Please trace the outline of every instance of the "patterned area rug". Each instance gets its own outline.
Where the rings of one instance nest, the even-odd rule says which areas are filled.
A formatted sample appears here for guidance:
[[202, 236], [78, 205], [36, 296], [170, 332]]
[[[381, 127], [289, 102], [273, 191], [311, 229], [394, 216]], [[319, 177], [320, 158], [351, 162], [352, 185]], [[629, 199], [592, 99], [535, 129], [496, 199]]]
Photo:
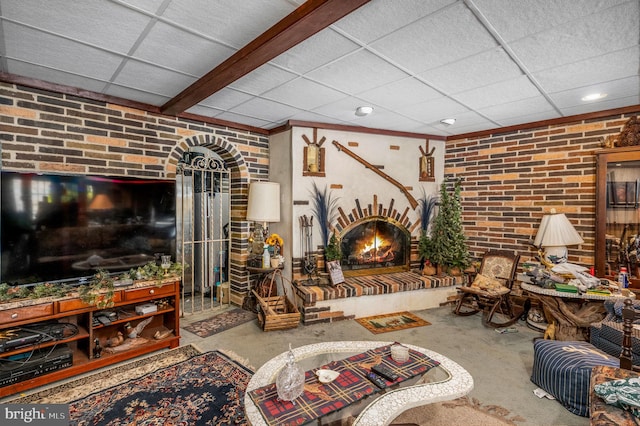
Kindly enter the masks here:
[[[141, 361], [146, 366], [125, 364], [36, 394], [10, 401], [12, 403], [70, 403], [70, 416], [72, 425], [176, 425], [231, 425], [246, 424], [242, 399], [253, 372], [219, 351], [213, 351], [202, 354], [193, 348], [187, 351], [179, 349], [159, 354]], [[117, 374], [121, 381], [129, 372], [136, 376], [107, 388], [102, 387], [101, 380]], [[167, 366], [165, 356], [173, 363]], [[86, 393], [79, 396], [79, 391]], [[146, 370], [150, 371], [141, 375]]]
[[257, 315], [251, 312], [242, 309], [236, 308], [207, 319], [195, 322], [183, 327], [186, 330], [199, 336], [200, 337], [205, 338], [220, 332], [230, 329], [239, 325], [256, 319]]
[[409, 328], [431, 325], [429, 322], [409, 312], [401, 312], [396, 313], [359, 318], [355, 320], [372, 333], [376, 334], [401, 330]]

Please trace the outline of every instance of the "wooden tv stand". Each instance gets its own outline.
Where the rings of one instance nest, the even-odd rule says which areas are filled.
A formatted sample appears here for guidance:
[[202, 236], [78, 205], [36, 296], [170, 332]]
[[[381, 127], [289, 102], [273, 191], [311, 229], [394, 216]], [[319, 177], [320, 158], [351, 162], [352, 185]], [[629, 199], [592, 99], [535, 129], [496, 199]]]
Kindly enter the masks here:
[[[174, 348], [179, 345], [180, 335], [179, 319], [180, 288], [179, 281], [171, 278], [160, 282], [154, 281], [135, 282], [129, 286], [117, 288], [114, 293], [115, 307], [102, 309], [83, 303], [78, 296], [52, 300], [46, 299], [29, 300], [0, 304], [0, 337], [10, 336], [21, 329], [38, 330], [38, 325], [49, 334], [52, 330], [38, 323], [49, 322], [64, 324], [65, 331], [53, 333], [56, 340], [38, 342], [13, 347], [15, 340], [7, 345], [7, 339], [0, 339], [0, 398], [53, 382], [165, 348]], [[37, 353], [44, 361], [51, 350], [65, 345], [72, 351], [73, 365], [28, 377], [34, 373], [22, 373], [25, 360], [33, 359]], [[127, 323], [134, 327], [147, 318], [152, 318], [141, 334], [141, 339], [126, 339], [123, 345], [107, 349], [109, 340], [121, 332], [126, 336], [124, 329]], [[147, 303], [155, 303], [158, 311], [136, 314], [135, 307]], [[97, 322], [98, 314], [105, 311], [117, 314], [108, 325]], [[170, 330], [174, 331], [161, 339], [155, 338], [156, 332], [167, 334]], [[102, 348], [98, 358], [95, 342], [97, 338]]]

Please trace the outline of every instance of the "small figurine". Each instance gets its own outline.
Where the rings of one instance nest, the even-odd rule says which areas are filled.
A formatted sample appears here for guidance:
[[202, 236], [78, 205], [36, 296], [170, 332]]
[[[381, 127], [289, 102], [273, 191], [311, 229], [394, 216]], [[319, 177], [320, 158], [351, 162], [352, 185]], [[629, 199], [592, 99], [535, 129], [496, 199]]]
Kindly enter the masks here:
[[94, 341], [95, 345], [94, 350], [94, 358], [99, 358], [101, 357], [102, 349], [100, 342], [98, 338], [97, 337]]
[[118, 332], [116, 336], [111, 338], [107, 340], [106, 346], [109, 347], [116, 347], [120, 345], [124, 342], [124, 336], [122, 332]]
[[131, 326], [130, 323], [126, 323], [125, 328], [125, 332], [127, 336], [128, 337], [133, 339], [134, 338], [138, 337], [142, 332], [145, 327], [152, 321], [153, 317], [150, 317], [145, 320], [144, 320], [139, 323], [134, 327]]

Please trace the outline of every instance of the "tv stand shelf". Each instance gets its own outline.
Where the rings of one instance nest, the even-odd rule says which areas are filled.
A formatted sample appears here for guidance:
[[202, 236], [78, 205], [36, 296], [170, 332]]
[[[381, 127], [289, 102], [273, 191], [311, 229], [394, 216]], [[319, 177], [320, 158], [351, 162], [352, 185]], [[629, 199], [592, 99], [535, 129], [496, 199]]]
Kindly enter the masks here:
[[[30, 300], [0, 304], [0, 397], [5, 397], [59, 380], [67, 378], [162, 349], [178, 347], [180, 338], [179, 316], [180, 288], [179, 281], [172, 278], [160, 281], [138, 281], [129, 286], [116, 288], [114, 295], [115, 306], [105, 309], [85, 304], [77, 297], [71, 296], [56, 300]], [[64, 333], [52, 336], [56, 339], [36, 343], [26, 339], [26, 344], [16, 344], [18, 333], [39, 333], [38, 326], [44, 331], [44, 323], [56, 327], [68, 323]], [[64, 363], [64, 367], [43, 373], [50, 368], [43, 366], [54, 349], [67, 347], [71, 352], [73, 361]], [[128, 338], [125, 329], [126, 324], [133, 327], [146, 320], [150, 321], [137, 338]], [[94, 316], [110, 312], [118, 315], [109, 324], [95, 323]], [[159, 305], [157, 311], [141, 314], [135, 312], [135, 306], [148, 303]], [[33, 360], [39, 352], [41, 361], [25, 369], [23, 360]], [[119, 332], [124, 340], [120, 345], [111, 347], [109, 343], [118, 341]], [[100, 345], [100, 350], [96, 350], [96, 339]], [[26, 377], [22, 375], [25, 370], [29, 371]]]

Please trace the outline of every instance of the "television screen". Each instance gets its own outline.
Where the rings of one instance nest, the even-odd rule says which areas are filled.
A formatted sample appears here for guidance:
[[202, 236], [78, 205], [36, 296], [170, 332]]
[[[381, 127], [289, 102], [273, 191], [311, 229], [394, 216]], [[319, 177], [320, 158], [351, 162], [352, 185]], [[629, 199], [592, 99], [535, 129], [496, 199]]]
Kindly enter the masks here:
[[175, 181], [118, 177], [24, 173], [2, 171], [1, 176], [1, 220], [0, 224], [1, 244], [0, 282], [14, 285], [77, 279], [93, 275], [99, 269], [114, 272], [126, 271], [154, 260], [161, 254], [170, 254], [175, 261], [176, 224], [175, 215]]

